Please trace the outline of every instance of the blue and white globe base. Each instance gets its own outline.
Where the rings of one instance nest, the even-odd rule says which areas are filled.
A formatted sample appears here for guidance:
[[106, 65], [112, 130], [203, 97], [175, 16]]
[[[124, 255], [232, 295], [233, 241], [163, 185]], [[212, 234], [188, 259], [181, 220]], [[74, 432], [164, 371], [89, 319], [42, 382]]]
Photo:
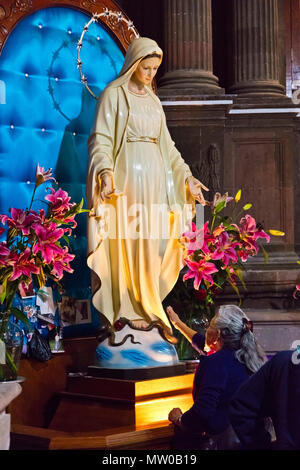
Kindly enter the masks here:
[[108, 338], [101, 342], [96, 349], [95, 365], [103, 368], [120, 369], [128, 369], [147, 368], [174, 365], [179, 363], [176, 349], [174, 345], [162, 338], [157, 328], [154, 328], [150, 331], [146, 331], [134, 329], [127, 325], [120, 331], [116, 331], [114, 342], [117, 343], [121, 342], [126, 335], [132, 334], [135, 342], [139, 342], [140, 344], [133, 343], [129, 337], [124, 344], [117, 346], [110, 345]]

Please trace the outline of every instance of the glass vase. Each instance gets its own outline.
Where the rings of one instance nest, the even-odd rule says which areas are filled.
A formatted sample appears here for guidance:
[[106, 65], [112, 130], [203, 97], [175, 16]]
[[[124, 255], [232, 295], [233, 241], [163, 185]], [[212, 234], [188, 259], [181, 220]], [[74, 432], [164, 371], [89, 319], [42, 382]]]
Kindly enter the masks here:
[[20, 327], [15, 323], [6, 319], [0, 321], [0, 382], [11, 381], [16, 380], [18, 376], [18, 372], [19, 364], [21, 356], [23, 344], [23, 333]]

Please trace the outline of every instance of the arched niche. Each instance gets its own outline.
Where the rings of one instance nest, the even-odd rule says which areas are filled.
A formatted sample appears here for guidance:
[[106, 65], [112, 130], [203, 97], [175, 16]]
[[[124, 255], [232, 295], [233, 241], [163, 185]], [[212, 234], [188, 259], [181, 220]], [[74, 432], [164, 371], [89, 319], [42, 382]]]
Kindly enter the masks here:
[[[87, 142], [95, 113], [96, 101], [82, 84], [77, 64], [77, 44], [85, 24], [90, 20], [93, 13], [100, 13], [106, 9], [120, 12], [128, 19], [126, 15], [113, 1], [77, 0], [54, 1], [38, 0], [0, 0], [0, 85], [2, 84], [0, 96], [0, 213], [7, 213], [10, 206], [24, 209], [29, 206], [35, 179], [36, 163], [45, 168], [52, 168], [60, 187], [69, 193], [72, 201], [77, 202], [84, 198], [88, 157]], [[84, 73], [93, 92], [98, 96], [105, 86], [118, 75], [123, 63], [124, 53], [134, 36], [134, 32], [128, 28], [126, 23], [118, 21], [112, 17], [102, 17], [100, 22], [93, 23], [84, 38], [84, 46], [81, 51]], [[80, 300], [90, 299], [90, 273], [86, 263], [86, 214], [82, 214], [77, 218], [78, 224], [70, 241], [71, 250], [76, 256], [72, 263], [74, 273], [64, 275], [64, 281], [67, 295]], [[97, 312], [91, 307], [88, 320], [79, 318], [82, 324], [69, 326], [66, 331], [75, 336], [89, 334], [97, 327], [99, 320]], [[39, 189], [33, 209], [44, 208], [42, 203], [47, 185], [42, 185]]]
[[[57, 7], [63, 7], [75, 9], [84, 13], [90, 16], [94, 13], [100, 13], [106, 9], [121, 12], [124, 18], [129, 19], [125, 13], [113, 0], [67, 0], [63, 1], [35, 0], [2, 0], [0, 3], [0, 52], [3, 47], [9, 35], [19, 22], [27, 16], [35, 12], [46, 8]], [[125, 52], [134, 36], [133, 32], [127, 28], [125, 24], [112, 17], [102, 17], [100, 20], [109, 31]]]

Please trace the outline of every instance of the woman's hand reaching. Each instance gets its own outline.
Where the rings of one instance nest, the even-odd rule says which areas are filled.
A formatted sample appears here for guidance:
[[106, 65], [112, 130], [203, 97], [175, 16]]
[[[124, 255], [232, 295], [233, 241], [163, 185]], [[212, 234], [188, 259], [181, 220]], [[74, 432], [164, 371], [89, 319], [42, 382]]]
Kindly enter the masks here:
[[196, 333], [196, 331], [192, 329], [183, 322], [176, 313], [171, 306], [166, 307], [166, 311], [173, 326], [178, 330], [186, 337], [189, 342], [192, 342], [192, 338]]
[[192, 196], [202, 205], [205, 206], [206, 202], [202, 192], [202, 189], [206, 190], [204, 191], [208, 191], [210, 190], [197, 179], [192, 176], [190, 176], [187, 180]]
[[179, 322], [180, 322], [180, 318], [179, 317], [170, 305], [166, 309], [166, 311], [168, 315], [171, 322], [176, 329]]
[[182, 410], [179, 408], [173, 408], [170, 412], [168, 416], [169, 421], [170, 421], [177, 425], [180, 425], [182, 413]]

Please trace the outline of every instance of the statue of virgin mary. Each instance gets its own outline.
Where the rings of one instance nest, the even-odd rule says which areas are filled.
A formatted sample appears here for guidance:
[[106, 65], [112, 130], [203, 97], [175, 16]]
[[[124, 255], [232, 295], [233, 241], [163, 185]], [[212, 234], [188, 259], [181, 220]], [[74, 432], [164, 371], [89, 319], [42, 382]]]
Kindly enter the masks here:
[[[88, 265], [92, 272], [93, 306], [107, 318], [111, 336], [107, 346], [121, 345], [123, 350], [126, 343], [132, 348], [139, 348], [138, 344], [145, 344], [140, 335], [149, 336], [149, 332], [155, 325], [167, 342], [174, 343], [171, 326], [162, 305], [163, 300], [176, 283], [182, 265], [182, 249], [178, 240], [187, 221], [193, 211], [195, 199], [204, 204], [201, 188], [208, 189], [192, 176], [189, 166], [185, 163], [170, 136], [162, 106], [152, 87], [152, 81], [162, 60], [163, 52], [154, 40], [142, 37], [133, 40], [127, 49], [124, 64], [118, 77], [105, 88], [98, 101], [94, 125], [88, 143], [90, 157], [87, 184], [88, 206], [91, 210], [88, 220]], [[111, 351], [103, 353], [102, 344], [102, 359], [110, 357]]]

